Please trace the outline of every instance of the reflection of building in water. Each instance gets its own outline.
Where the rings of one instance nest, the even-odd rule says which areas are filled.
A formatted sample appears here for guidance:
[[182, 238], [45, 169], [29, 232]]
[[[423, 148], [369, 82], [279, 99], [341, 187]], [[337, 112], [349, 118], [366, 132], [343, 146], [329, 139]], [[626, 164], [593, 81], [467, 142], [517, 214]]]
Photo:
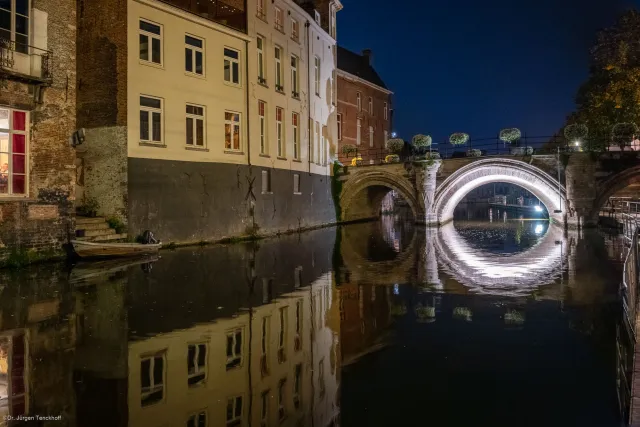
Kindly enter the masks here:
[[524, 199], [524, 205], [532, 204], [533, 202], [538, 200], [533, 194], [523, 188], [513, 184], [505, 183], [488, 183], [480, 186], [469, 192], [461, 201], [461, 203], [470, 202], [486, 202], [491, 198], [498, 196], [504, 196], [505, 198], [506, 204], [518, 204], [518, 199], [520, 198]]

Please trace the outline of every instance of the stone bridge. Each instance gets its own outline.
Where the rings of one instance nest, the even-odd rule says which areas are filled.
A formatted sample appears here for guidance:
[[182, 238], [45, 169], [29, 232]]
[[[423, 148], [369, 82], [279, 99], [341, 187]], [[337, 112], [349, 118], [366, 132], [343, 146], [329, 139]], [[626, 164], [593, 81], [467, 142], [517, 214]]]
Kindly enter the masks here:
[[535, 195], [546, 207], [552, 220], [557, 223], [579, 228], [597, 225], [599, 212], [610, 196], [629, 185], [640, 183], [640, 154], [633, 152], [603, 153], [599, 154], [577, 152], [559, 155], [506, 156], [493, 156], [477, 158], [450, 159], [400, 164], [348, 167], [339, 178], [344, 183], [339, 199], [343, 221], [354, 221], [379, 217], [381, 207], [381, 201], [389, 191], [394, 190], [406, 200], [418, 224], [442, 225], [452, 220], [455, 207], [472, 190], [486, 183], [503, 182], [518, 185]]

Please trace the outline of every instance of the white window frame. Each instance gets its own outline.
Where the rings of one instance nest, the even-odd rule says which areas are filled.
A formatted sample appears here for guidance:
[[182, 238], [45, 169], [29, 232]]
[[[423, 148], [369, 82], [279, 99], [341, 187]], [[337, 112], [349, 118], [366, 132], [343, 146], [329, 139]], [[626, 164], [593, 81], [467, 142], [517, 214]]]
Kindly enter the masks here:
[[[191, 122], [193, 140], [193, 144], [189, 144], [185, 133], [185, 143], [186, 147], [193, 148], [199, 148], [206, 149], [207, 144], [206, 131], [206, 107], [199, 105], [187, 103], [186, 108], [191, 107], [198, 108], [202, 109], [202, 115], [198, 115], [194, 113], [185, 112], [186, 116], [186, 121], [185, 125], [188, 126], [188, 120], [191, 119], [192, 123]], [[198, 121], [202, 122], [202, 145], [197, 145], [197, 123]]]
[[[8, 9], [2, 9], [10, 14], [10, 30], [9, 41], [14, 42], [15, 44], [15, 53], [29, 54], [32, 36], [31, 35], [31, 31], [33, 23], [32, 18], [32, 0], [27, 0], [27, 15], [19, 14], [14, 0], [9, 0], [10, 4]], [[25, 29], [26, 27], [27, 34], [17, 32], [17, 27], [16, 22], [18, 16], [26, 20]], [[26, 37], [26, 43], [18, 40], [18, 36], [22, 37]]]
[[[205, 55], [206, 48], [205, 47], [205, 41], [203, 38], [187, 33], [185, 36], [185, 57], [186, 55], [186, 50], [191, 50], [192, 59], [191, 64], [193, 72], [186, 69], [186, 57], [185, 60], [185, 71], [188, 75], [192, 75], [200, 77], [205, 77], [205, 66], [206, 62]], [[202, 67], [202, 72], [200, 73], [197, 72], [197, 62], [196, 58], [199, 53], [201, 55]], [[196, 46], [187, 42], [187, 37], [200, 41], [202, 43], [201, 47]]]
[[294, 111], [292, 114], [292, 134], [293, 142], [292, 140], [293, 150], [293, 160], [300, 160], [301, 153], [300, 152], [300, 136], [299, 131], [300, 119], [300, 115]]
[[[227, 370], [235, 369], [239, 368], [243, 365], [244, 353], [244, 330], [241, 328], [237, 328], [229, 331], [225, 334], [225, 345], [226, 367]], [[228, 354], [228, 339], [230, 337], [232, 338], [231, 355]], [[240, 334], [240, 351], [238, 355], [236, 348], [237, 344], [238, 334]]]
[[[140, 42], [138, 39], [139, 50], [139, 54], [138, 57], [141, 64], [152, 65], [156, 66], [163, 67], [164, 60], [163, 43], [163, 25], [144, 18], [140, 18], [138, 28], [139, 40], [140, 36], [144, 36], [148, 38], [148, 59], [143, 59], [141, 56], [142, 54]], [[158, 62], [153, 61], [153, 39], [157, 39], [160, 44], [160, 61]], [[142, 22], [155, 26], [159, 27], [160, 34], [158, 34], [144, 30], [139, 27]]]
[[[241, 52], [238, 50], [224, 45], [223, 50], [224, 63], [223, 74], [223, 78], [226, 84], [240, 87], [242, 83], [241, 73], [242, 75], [241, 59]], [[224, 52], [228, 50], [237, 53], [238, 58], [234, 58], [231, 56], [227, 56], [226, 52]], [[229, 68], [229, 76], [230, 80], [227, 80], [224, 74], [224, 69], [228, 66]], [[234, 74], [233, 69], [234, 69], [233, 65], [237, 65], [237, 81], [234, 80]]]
[[[7, 111], [8, 117], [8, 128], [0, 128], [0, 132], [8, 135], [7, 151], [1, 151], [3, 147], [0, 147], [0, 152], [7, 155], [7, 160], [8, 170], [6, 171], [7, 179], [7, 193], [0, 193], [0, 197], [10, 197], [21, 198], [28, 197], [29, 193], [29, 172], [30, 150], [30, 113], [24, 110], [0, 107], [1, 110]], [[13, 173], [13, 135], [23, 135], [25, 140], [25, 150], [24, 154], [25, 168], [24, 174]], [[24, 193], [13, 193], [13, 175], [24, 175]], [[18, 130], [14, 129], [14, 112], [25, 114], [25, 130]]]
[[[140, 361], [140, 365], [142, 369], [142, 363], [146, 360], [150, 360], [149, 369], [149, 387], [144, 387], [140, 386], [141, 397], [141, 401], [151, 394], [162, 391], [162, 398], [160, 402], [165, 400], [166, 394], [164, 391], [164, 387], [166, 383], [166, 372], [167, 366], [166, 351], [163, 351], [141, 357]], [[162, 384], [155, 384], [154, 374], [154, 368], [157, 358], [163, 359], [163, 363]], [[154, 402], [149, 405], [160, 403], [158, 402]]]
[[[242, 421], [242, 417], [244, 410], [244, 405], [243, 398], [240, 394], [239, 396], [235, 396], [227, 398], [227, 410], [230, 404], [232, 408], [232, 419], [226, 418], [226, 426], [237, 426], [241, 425]], [[237, 407], [240, 406], [241, 408], [240, 414], [237, 414]], [[226, 416], [228, 418], [228, 412]], [[240, 402], [240, 405], [237, 403]]]
[[[164, 143], [164, 100], [161, 98], [153, 96], [140, 94], [139, 99], [140, 103], [142, 97], [146, 98], [160, 101], [160, 108], [149, 107], [140, 105], [139, 107], [141, 112], [143, 111], [148, 112], [148, 127], [148, 131], [149, 139], [142, 139], [140, 134], [140, 143], [163, 145]], [[154, 140], [153, 138], [153, 114], [160, 114], [160, 140]], [[140, 120], [140, 130], [142, 130], [142, 124]]]
[[356, 104], [358, 112], [360, 112], [362, 111], [361, 94], [360, 92], [357, 92], [356, 97]]
[[314, 126], [314, 122], [312, 118], [310, 118], [309, 121], [308, 132], [310, 143], [309, 157], [309, 161], [312, 162], [314, 161], [315, 146], [316, 144], [314, 130], [313, 132]]
[[372, 147], [374, 146], [374, 130], [373, 126], [369, 126], [369, 146]]
[[284, 32], [284, 13], [283, 9], [279, 8], [278, 6], [274, 7], [274, 11], [275, 15], [274, 24], [275, 29], [281, 32]]
[[373, 98], [371, 97], [369, 97], [368, 102], [368, 111], [370, 115], [373, 115]]
[[257, 57], [258, 63], [257, 61], [258, 71], [258, 83], [263, 85], [267, 85], [267, 80], [265, 56], [264, 52], [265, 52], [264, 48], [266, 43], [266, 38], [258, 34], [256, 43], [257, 49]]
[[[194, 368], [193, 372], [188, 372], [188, 379], [190, 379], [199, 376], [204, 375], [204, 378], [200, 381], [194, 384], [190, 384], [189, 387], [196, 387], [203, 384], [207, 382], [207, 367], [208, 363], [209, 351], [208, 344], [205, 342], [195, 342], [191, 343], [188, 343], [187, 347], [195, 347], [194, 358], [193, 362]], [[204, 346], [205, 355], [204, 364], [203, 366], [198, 365], [198, 357], [201, 350], [200, 346]], [[188, 351], [187, 356], [188, 358]]]
[[292, 93], [292, 97], [298, 100], [300, 96], [299, 91], [299, 77], [298, 68], [299, 60], [297, 56], [292, 54], [291, 57], [291, 79]]
[[302, 194], [300, 190], [300, 175], [298, 174], [294, 174], [293, 177], [293, 194], [296, 195], [300, 195]]
[[358, 145], [358, 147], [361, 143], [361, 129], [362, 125], [361, 120], [359, 117], [357, 120], [357, 126], [356, 141], [356, 145]]
[[[225, 111], [225, 133], [226, 131], [226, 125], [230, 125], [231, 130], [230, 139], [230, 146], [228, 149], [226, 146], [226, 132], [225, 135], [225, 151], [241, 152], [243, 146], [242, 135], [242, 113], [226, 110]], [[233, 147], [234, 137], [235, 133], [236, 125], [238, 130], [238, 148]], [[238, 117], [238, 121], [233, 120], [233, 118], [236, 114]], [[232, 119], [227, 119], [227, 114], [231, 114]]]
[[275, 72], [276, 72], [275, 79], [275, 87], [276, 91], [284, 93], [284, 72], [282, 64], [282, 57], [284, 50], [281, 46], [274, 46], [274, 50]]
[[384, 102], [384, 120], [388, 120], [388, 103], [386, 102]]
[[316, 157], [316, 164], [319, 165], [321, 161], [321, 147], [322, 141], [321, 143], [320, 128], [320, 124], [317, 120], [315, 123], [315, 136], [317, 152]]
[[332, 70], [331, 91], [331, 97], [332, 105], [336, 106], [336, 101], [337, 87], [336, 68]]
[[291, 39], [297, 42], [299, 42], [299, 37], [300, 33], [299, 28], [300, 28], [298, 20], [292, 17], [291, 20]]
[[321, 84], [320, 85], [321, 75], [321, 64], [320, 57], [316, 55], [314, 59], [314, 72], [315, 90], [316, 96], [320, 96]]
[[266, 9], [266, 0], [257, 0], [257, 9], [256, 13], [258, 18], [266, 22], [267, 18]]
[[326, 166], [327, 150], [327, 146], [325, 134], [326, 126], [322, 126], [321, 143], [320, 163], [322, 166]]
[[277, 158], [286, 158], [285, 136], [284, 121], [284, 108], [276, 107], [276, 131], [277, 153]]
[[316, 15], [314, 15], [316, 23], [319, 25], [321, 25], [321, 17], [320, 13], [316, 10], [314, 11]]
[[342, 113], [338, 113], [337, 116], [337, 134], [338, 140], [342, 140]]
[[207, 426], [208, 420], [207, 411], [203, 409], [190, 415], [187, 422], [187, 426], [191, 420], [193, 420], [193, 424], [194, 426], [198, 426], [201, 418], [204, 418], [204, 425]]
[[269, 151], [268, 143], [267, 110], [267, 103], [261, 100], [258, 100], [258, 114], [259, 120], [260, 142], [260, 154], [268, 155]]
[[330, 30], [330, 35], [335, 41], [337, 36], [336, 31], [336, 6], [332, 4], [330, 7], [330, 26], [329, 24]]

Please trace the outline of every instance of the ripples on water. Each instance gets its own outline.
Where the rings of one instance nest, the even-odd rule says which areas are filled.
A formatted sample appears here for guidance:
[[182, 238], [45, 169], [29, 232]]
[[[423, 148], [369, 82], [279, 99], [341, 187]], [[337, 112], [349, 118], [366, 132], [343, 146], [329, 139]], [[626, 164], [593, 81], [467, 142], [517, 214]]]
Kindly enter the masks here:
[[254, 243], [167, 251], [157, 260], [114, 262], [78, 265], [71, 270], [63, 266], [40, 266], [21, 274], [0, 272], [0, 412], [62, 416], [55, 426], [330, 426], [385, 426], [427, 424], [442, 426], [617, 426], [615, 335], [617, 285], [620, 275], [620, 244], [600, 234], [566, 235], [544, 221], [456, 222], [438, 230], [419, 228], [402, 216], [386, 216], [378, 222], [317, 231]]

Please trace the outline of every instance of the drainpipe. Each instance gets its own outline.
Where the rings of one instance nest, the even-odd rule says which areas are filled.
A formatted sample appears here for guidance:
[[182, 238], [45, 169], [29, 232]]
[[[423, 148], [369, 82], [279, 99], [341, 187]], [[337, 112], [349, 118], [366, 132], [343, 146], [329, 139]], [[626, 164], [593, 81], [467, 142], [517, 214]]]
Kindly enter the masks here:
[[311, 52], [310, 41], [311, 37], [310, 28], [310, 23], [308, 19], [305, 24], [307, 31], [307, 63], [308, 97], [308, 118], [307, 122], [308, 128], [308, 172], [311, 176], [311, 161], [312, 157], [311, 152], [311, 140], [313, 133], [311, 117], [311, 78], [310, 74], [311, 70]]
[[248, 166], [251, 166], [251, 158], [250, 129], [250, 116], [249, 112], [250, 108], [249, 81], [249, 66], [248, 68], [249, 60], [249, 41], [245, 39], [245, 84], [246, 88], [245, 92], [246, 98], [246, 117], [247, 139], [247, 158]]

